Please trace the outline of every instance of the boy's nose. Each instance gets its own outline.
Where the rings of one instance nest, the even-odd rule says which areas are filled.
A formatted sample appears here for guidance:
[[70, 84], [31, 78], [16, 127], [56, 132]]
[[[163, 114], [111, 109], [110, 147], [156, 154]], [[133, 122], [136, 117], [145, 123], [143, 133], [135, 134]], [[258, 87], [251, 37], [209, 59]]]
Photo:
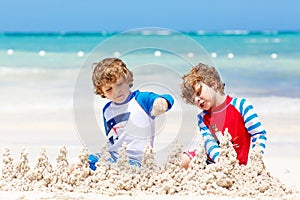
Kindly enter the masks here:
[[199, 103], [200, 99], [200, 97], [196, 96], [194, 98], [194, 103]]
[[118, 88], [117, 88], [114, 90], [114, 94], [118, 94], [117, 95], [123, 92], [122, 91], [122, 90]]

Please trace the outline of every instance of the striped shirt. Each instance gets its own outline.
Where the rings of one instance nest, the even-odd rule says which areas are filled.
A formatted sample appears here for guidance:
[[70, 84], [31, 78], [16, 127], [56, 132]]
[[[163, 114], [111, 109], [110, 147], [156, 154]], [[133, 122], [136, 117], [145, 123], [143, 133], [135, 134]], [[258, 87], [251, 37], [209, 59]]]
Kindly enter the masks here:
[[246, 99], [242, 98], [234, 98], [227, 96], [225, 102], [213, 109], [213, 111], [202, 111], [198, 116], [198, 125], [201, 133], [204, 140], [204, 146], [209, 159], [211, 159], [214, 163], [220, 154], [220, 149], [217, 137], [218, 131], [224, 132], [227, 127], [231, 137], [231, 141], [235, 150], [237, 154], [237, 158], [240, 164], [247, 164], [250, 147], [250, 145], [253, 149], [256, 145], [259, 145], [261, 152], [264, 153], [266, 141], [266, 132], [258, 118], [258, 116], [255, 111], [251, 103], [249, 103]]

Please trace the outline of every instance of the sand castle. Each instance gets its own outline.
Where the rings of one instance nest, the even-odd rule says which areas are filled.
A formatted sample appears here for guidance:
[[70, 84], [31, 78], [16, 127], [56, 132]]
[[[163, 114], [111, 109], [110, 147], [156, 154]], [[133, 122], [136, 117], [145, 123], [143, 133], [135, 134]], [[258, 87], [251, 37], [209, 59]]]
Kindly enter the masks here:
[[173, 142], [173, 151], [169, 156], [167, 162], [162, 166], [158, 166], [155, 161], [154, 152], [149, 143], [145, 148], [142, 167], [133, 167], [128, 164], [128, 158], [126, 152], [126, 143], [120, 150], [120, 155], [117, 163], [111, 163], [107, 161], [109, 154], [104, 146], [101, 151], [102, 156], [96, 165], [97, 169], [94, 171], [90, 170], [87, 159], [89, 154], [88, 150], [85, 146], [78, 156], [78, 161], [75, 166], [74, 170], [70, 172], [69, 164], [67, 158], [67, 151], [66, 147], [60, 148], [56, 161], [55, 166], [50, 163], [46, 154], [46, 149], [42, 148], [41, 152], [34, 167], [30, 168], [28, 158], [28, 154], [24, 148], [21, 153], [19, 161], [15, 161], [10, 154], [10, 150], [7, 147], [3, 153], [3, 166], [0, 181], [0, 191], [22, 191], [69, 192], [92, 193], [111, 196], [120, 195], [136, 195], [140, 194], [159, 195], [190, 195], [194, 196], [205, 195], [214, 195], [240, 197], [270, 198], [291, 199], [299, 199], [299, 192], [294, 188], [290, 188], [286, 186], [278, 179], [272, 176], [266, 168], [258, 148], [254, 148], [250, 156], [250, 160], [248, 165], [239, 165], [236, 157], [236, 153], [232, 146], [229, 133], [225, 131], [224, 136], [220, 143], [221, 151], [220, 158], [217, 163], [208, 165], [206, 163], [206, 155], [202, 145], [197, 151], [197, 155], [191, 162], [187, 170], [181, 167], [182, 145], [177, 142]]

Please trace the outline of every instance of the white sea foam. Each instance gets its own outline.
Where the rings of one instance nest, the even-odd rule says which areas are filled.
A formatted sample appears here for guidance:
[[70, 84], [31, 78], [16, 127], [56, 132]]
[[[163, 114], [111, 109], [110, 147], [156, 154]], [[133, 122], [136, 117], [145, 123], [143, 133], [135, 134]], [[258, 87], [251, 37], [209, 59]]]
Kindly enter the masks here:
[[243, 35], [248, 35], [249, 34], [249, 30], [224, 30], [223, 32], [224, 34], [228, 34]]
[[[68, 77], [68, 74], [72, 76], [77, 75], [78, 71], [78, 69], [71, 68], [67, 69], [69, 68], [60, 69], [62, 68], [51, 68], [31, 67], [25, 67], [27, 66], [21, 67], [16, 67], [4, 66], [0, 66], [0, 77], [2, 78], [2, 82], [7, 76], [14, 75], [18, 75], [20, 78], [25, 76], [28, 75], [28, 76], [33, 75], [48, 75], [45, 77], [53, 75], [66, 76]], [[16, 82], [18, 81], [18, 77], [14, 77], [16, 78]]]
[[8, 49], [7, 51], [7, 55], [13, 55], [14, 54], [14, 50], [12, 49]]
[[161, 30], [150, 29], [146, 30], [140, 30], [142, 31], [138, 33], [141, 33], [143, 35], [164, 35], [164, 36], [172, 34], [172, 32], [167, 30]]
[[233, 59], [235, 55], [232, 53], [228, 53], [227, 56], [229, 59]]
[[252, 101], [257, 111], [258, 109], [260, 113], [269, 113], [267, 114], [274, 113], [300, 113], [300, 99], [298, 98], [281, 97], [275, 96], [272, 96], [268, 97], [253, 97], [248, 99], [251, 101]]
[[273, 53], [269, 56], [273, 59], [277, 59], [278, 58], [278, 54], [277, 53]]

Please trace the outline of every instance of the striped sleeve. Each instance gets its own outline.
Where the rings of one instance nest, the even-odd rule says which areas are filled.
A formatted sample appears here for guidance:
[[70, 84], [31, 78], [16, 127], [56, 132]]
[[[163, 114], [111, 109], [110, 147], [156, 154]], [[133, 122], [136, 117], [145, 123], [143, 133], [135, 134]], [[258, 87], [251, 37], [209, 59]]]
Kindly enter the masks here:
[[214, 138], [208, 127], [204, 124], [203, 120], [203, 116], [202, 115], [198, 115], [198, 126], [200, 130], [200, 132], [204, 140], [204, 147], [207, 154], [214, 162], [216, 161], [220, 154], [220, 148], [217, 142]]
[[256, 112], [255, 111], [252, 104], [248, 101], [245, 99], [235, 98], [233, 101], [234, 106], [238, 109], [244, 120], [245, 126], [249, 134], [250, 134], [252, 147], [253, 148], [257, 145], [259, 145], [261, 152], [264, 153], [266, 146], [266, 140], [267, 140], [266, 136], [266, 132], [261, 123]]

